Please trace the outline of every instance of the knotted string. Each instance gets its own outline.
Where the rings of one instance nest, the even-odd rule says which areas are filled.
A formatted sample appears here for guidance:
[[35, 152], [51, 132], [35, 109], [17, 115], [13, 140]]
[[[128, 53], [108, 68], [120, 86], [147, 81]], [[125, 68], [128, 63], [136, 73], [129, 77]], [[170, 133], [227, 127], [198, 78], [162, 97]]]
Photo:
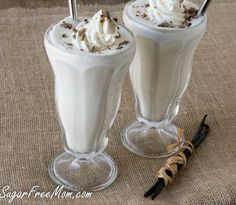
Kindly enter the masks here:
[[[183, 138], [183, 134], [184, 130], [180, 128], [178, 128], [178, 142], [174, 144], [169, 145], [167, 148], [167, 152], [171, 153], [171, 152], [177, 148], [178, 148], [178, 151], [176, 156], [173, 156], [168, 159], [165, 164], [156, 174], [157, 178], [162, 178], [166, 187], [168, 184], [173, 182], [173, 178], [174, 178], [178, 171], [178, 165], [180, 165], [183, 167], [185, 167], [187, 163], [187, 158], [184, 152], [187, 149], [192, 154], [194, 150], [194, 147], [190, 141], [184, 141]], [[166, 173], [169, 172], [167, 171], [171, 172], [171, 175]]]
[[187, 159], [192, 153], [205, 139], [210, 131], [210, 126], [205, 123], [207, 116], [208, 115], [205, 115], [196, 133], [191, 142], [191, 143], [188, 141], [184, 141], [183, 136], [183, 131], [182, 129], [178, 129], [178, 143], [168, 146], [168, 151], [171, 152], [178, 148], [178, 150], [177, 155], [172, 157], [168, 159], [164, 167], [156, 174], [158, 178], [156, 182], [148, 191], [144, 193], [144, 197], [149, 197], [150, 195], [153, 201], [160, 193], [167, 184], [172, 182], [174, 177], [177, 173], [181, 169], [186, 165], [187, 161]]

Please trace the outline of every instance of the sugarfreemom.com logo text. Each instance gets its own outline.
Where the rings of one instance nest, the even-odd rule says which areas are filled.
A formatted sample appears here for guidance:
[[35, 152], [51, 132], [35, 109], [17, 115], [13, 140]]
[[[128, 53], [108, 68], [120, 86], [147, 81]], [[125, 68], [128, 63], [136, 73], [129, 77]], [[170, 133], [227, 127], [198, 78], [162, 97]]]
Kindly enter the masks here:
[[57, 186], [53, 191], [44, 192], [46, 191], [40, 191], [40, 187], [39, 186], [35, 186], [31, 187], [31, 189], [27, 191], [21, 191], [11, 190], [11, 187], [7, 185], [8, 186], [4, 186], [0, 191], [0, 199], [7, 199], [9, 203], [13, 202], [16, 199], [30, 198], [31, 197], [36, 199], [37, 197], [38, 199], [45, 198], [51, 199], [54, 198], [68, 198], [72, 199], [85, 198], [91, 198], [92, 196], [92, 192], [82, 191], [76, 192], [66, 191], [62, 189], [65, 187], [61, 186]]

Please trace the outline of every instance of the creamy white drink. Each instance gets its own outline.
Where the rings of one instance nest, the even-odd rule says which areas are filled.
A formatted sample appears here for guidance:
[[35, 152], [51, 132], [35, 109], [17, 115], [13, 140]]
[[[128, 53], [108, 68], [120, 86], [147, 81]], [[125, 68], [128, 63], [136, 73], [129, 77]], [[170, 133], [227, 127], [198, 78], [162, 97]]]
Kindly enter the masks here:
[[133, 57], [134, 49], [134, 44], [131, 33], [122, 26], [118, 26], [115, 19], [111, 18], [108, 12], [102, 10], [94, 15], [92, 19], [84, 18], [79, 24], [71, 20], [69, 17], [54, 25], [47, 31], [45, 43], [47, 53], [55, 75], [55, 89], [57, 109], [60, 120], [65, 133], [65, 140], [69, 149], [77, 153], [87, 153], [96, 152], [105, 147], [107, 142], [106, 134], [113, 122], [118, 107], [120, 96], [123, 77], [128, 68]]
[[54, 182], [70, 190], [77, 191], [95, 191], [100, 190], [108, 186], [116, 179], [117, 173], [117, 166], [110, 156], [103, 152], [108, 142], [107, 133], [113, 123], [120, 101], [122, 82], [125, 73], [128, 69], [135, 53], [135, 42], [132, 33], [124, 27], [117, 24], [117, 19], [110, 16], [109, 12], [100, 9], [92, 18], [84, 18], [80, 17], [79, 22], [74, 22], [70, 16], [60, 22], [53, 25], [46, 31], [45, 38], [45, 47], [52, 67], [55, 75], [55, 97], [58, 116], [60, 120], [63, 131], [63, 143], [65, 152], [55, 157], [49, 167], [49, 173]]
[[[177, 140], [177, 130], [170, 123], [178, 113], [179, 101], [183, 94], [189, 82], [191, 74], [193, 58], [198, 44], [204, 33], [206, 26], [206, 17], [195, 18], [198, 7], [189, 1], [183, 0], [135, 0], [125, 6], [123, 17], [125, 24], [135, 35], [137, 46], [136, 55], [130, 67], [130, 76], [136, 100], [136, 112], [139, 122], [143, 122], [143, 124], [137, 122], [127, 129], [123, 141], [129, 149], [143, 156], [148, 156], [157, 157], [166, 155], [165, 148], [168, 144], [173, 143]], [[151, 135], [147, 127], [152, 128], [156, 128], [156, 136], [147, 144], [146, 151], [143, 151], [145, 145], [134, 145], [134, 139], [137, 140], [141, 133], [146, 136]]]

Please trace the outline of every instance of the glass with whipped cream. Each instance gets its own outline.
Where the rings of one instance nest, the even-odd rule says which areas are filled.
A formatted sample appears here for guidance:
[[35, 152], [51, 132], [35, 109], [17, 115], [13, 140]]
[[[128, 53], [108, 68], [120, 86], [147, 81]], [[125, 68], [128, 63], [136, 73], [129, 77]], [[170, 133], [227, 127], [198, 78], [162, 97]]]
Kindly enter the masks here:
[[104, 152], [108, 142], [108, 138], [107, 133], [112, 125], [119, 106], [123, 78], [125, 73], [128, 69], [135, 53], [135, 43], [132, 33], [127, 29], [117, 23], [117, 19], [110, 16], [109, 12], [101, 10], [91, 18], [80, 18], [80, 22], [75, 22], [69, 17], [49, 27], [46, 32], [44, 41], [47, 54], [55, 75], [55, 97], [58, 116], [63, 132], [63, 143], [65, 152], [55, 157], [52, 162], [49, 168], [50, 175], [57, 184], [62, 185], [66, 188], [73, 191], [84, 190], [96, 191], [104, 188], [110, 185], [115, 179], [117, 175], [117, 168], [111, 157]]
[[180, 100], [189, 83], [191, 74], [193, 58], [198, 45], [206, 29], [206, 16], [196, 18], [198, 7], [196, 4], [186, 0], [138, 0], [130, 2], [126, 5], [123, 13], [123, 17], [125, 24], [134, 34], [137, 46], [135, 57], [130, 67], [130, 76], [135, 97], [137, 121], [133, 123], [126, 129], [122, 138], [123, 144], [131, 151], [141, 156], [148, 157], [157, 158], [169, 156], [177, 151], [177, 148], [171, 152], [166, 151], [167, 146], [178, 142], [178, 136], [177, 127], [171, 123], [178, 113]]

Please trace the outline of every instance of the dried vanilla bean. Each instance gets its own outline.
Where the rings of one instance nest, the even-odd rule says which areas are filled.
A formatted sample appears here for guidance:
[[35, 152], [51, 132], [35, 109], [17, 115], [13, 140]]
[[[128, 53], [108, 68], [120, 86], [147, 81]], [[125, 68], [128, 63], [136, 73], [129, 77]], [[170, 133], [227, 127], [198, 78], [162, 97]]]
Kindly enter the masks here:
[[205, 115], [191, 143], [186, 141], [184, 144], [179, 147], [179, 150], [176, 156], [173, 156], [168, 159], [164, 167], [163, 167], [157, 172], [157, 176], [158, 180], [157, 181], [144, 195], [146, 198], [150, 196], [151, 196], [152, 200], [156, 198], [163, 189], [166, 186], [173, 181], [174, 176], [186, 165], [187, 160], [191, 155], [193, 152], [193, 150], [197, 148], [204, 140], [207, 136], [210, 130], [210, 128], [205, 122], [207, 115]]

